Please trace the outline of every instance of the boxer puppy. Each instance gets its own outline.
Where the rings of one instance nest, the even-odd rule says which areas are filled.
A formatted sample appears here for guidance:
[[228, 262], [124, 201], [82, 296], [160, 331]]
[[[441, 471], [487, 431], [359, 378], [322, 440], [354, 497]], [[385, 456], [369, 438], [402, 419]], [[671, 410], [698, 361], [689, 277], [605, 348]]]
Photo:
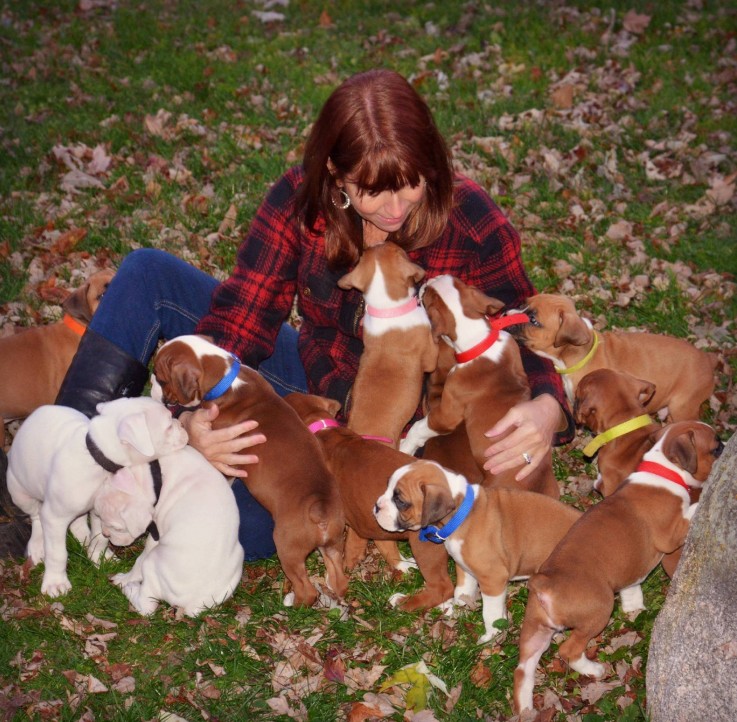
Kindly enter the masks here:
[[540, 294], [529, 298], [523, 312], [530, 316], [530, 321], [511, 330], [519, 342], [538, 354], [552, 360], [563, 379], [569, 399], [572, 403], [576, 387], [585, 374], [599, 368], [612, 368], [652, 382], [656, 387], [655, 393], [646, 406], [647, 413], [657, 413], [661, 420], [676, 421], [699, 418], [701, 404], [711, 396], [714, 386], [714, 373], [717, 361], [716, 356], [700, 351], [683, 339], [647, 333], [595, 332], [589, 321], [578, 316], [573, 300], [565, 296], [553, 294]]
[[[577, 422], [585, 426], [597, 435], [583, 451], [588, 457], [597, 454], [598, 478], [593, 487], [606, 497], [614, 492], [636, 468], [646, 451], [653, 447], [655, 435], [662, 426], [652, 421], [645, 408], [655, 392], [655, 386], [649, 382], [637, 379], [628, 374], [602, 368], [591, 372], [582, 379], [576, 389], [573, 412]], [[672, 578], [681, 556], [682, 547], [664, 556], [661, 563], [668, 576]], [[691, 488], [690, 499], [693, 504], [699, 500], [701, 488]]]
[[363, 342], [364, 346], [351, 396], [348, 426], [358, 434], [387, 437], [396, 449], [403, 429], [415, 413], [420, 403], [425, 373], [433, 371], [437, 365], [438, 345], [432, 334], [427, 314], [416, 298], [415, 286], [425, 275], [425, 270], [410, 261], [403, 249], [389, 241], [365, 249], [356, 267], [337, 281], [341, 289], [358, 289], [364, 293]]
[[378, 525], [372, 511], [376, 497], [385, 487], [387, 480], [396, 469], [411, 462], [413, 458], [380, 442], [362, 437], [350, 429], [339, 425], [334, 419], [341, 405], [337, 401], [309, 394], [292, 393], [285, 398], [315, 435], [322, 446], [326, 460], [338, 483], [348, 526], [345, 557], [347, 569], [352, 569], [364, 555], [368, 540], [373, 540], [378, 549], [381, 542], [395, 547], [398, 540], [408, 541], [418, 568], [425, 581], [424, 588], [410, 596], [395, 593], [389, 601], [407, 611], [439, 606], [453, 596], [453, 584], [448, 572], [448, 556], [444, 549], [420, 542], [417, 534], [412, 532], [390, 533]]
[[46, 562], [41, 591], [53, 598], [69, 591], [72, 587], [67, 575], [66, 530], [70, 528], [77, 539], [88, 547], [88, 555], [96, 563], [107, 548], [107, 540], [100, 533], [100, 522], [95, 514], [91, 514], [92, 536], [85, 516], [93, 509], [95, 497], [105, 480], [122, 467], [148, 462], [182, 448], [187, 442], [187, 434], [181, 425], [162, 404], [148, 397], [123, 398], [97, 405], [98, 415], [90, 419], [80, 412], [65, 406], [44, 405], [33, 412], [22, 424], [11, 445], [7, 478], [9, 492], [14, 503], [31, 517], [32, 531], [28, 546], [28, 556], [32, 563]]
[[343, 570], [343, 558], [345, 518], [337, 484], [323, 458], [319, 443], [307, 429], [297, 414], [256, 371], [240, 363], [234, 356], [199, 335], [184, 335], [162, 344], [155, 357], [152, 379], [152, 395], [168, 404], [187, 406], [217, 404], [220, 413], [213, 422], [213, 428], [222, 428], [248, 419], [256, 420], [267, 441], [258, 447], [259, 463], [248, 466], [244, 482], [256, 500], [266, 508], [274, 519], [274, 541], [283, 571], [291, 583], [293, 591], [284, 598], [285, 605], [311, 606], [317, 601], [318, 591], [308, 576], [305, 564], [306, 557], [317, 547], [325, 563], [327, 586], [341, 599], [345, 594], [348, 583]]
[[50, 325], [19, 329], [13, 335], [0, 338], [0, 417], [5, 421], [24, 418], [40, 406], [54, 403], [63, 380], [83, 334], [114, 274], [113, 270], [105, 269], [90, 276], [87, 282], [71, 293], [62, 303], [64, 314], [62, 321]]
[[614, 493], [586, 510], [528, 583], [529, 595], [519, 643], [520, 656], [514, 679], [514, 706], [517, 713], [533, 707], [533, 691], [535, 667], [556, 632], [571, 628], [571, 636], [558, 648], [559, 656], [580, 674], [601, 678], [606, 670], [602, 664], [588, 659], [585, 652], [588, 642], [606, 627], [612, 612], [615, 593], [620, 592], [623, 610], [632, 611], [644, 608], [640, 583], [666, 554], [683, 545], [696, 505], [690, 503], [689, 488], [702, 486], [723, 446], [712, 428], [702, 422], [686, 421], [669, 425], [660, 430], [656, 443], [644, 456], [640, 465]]
[[[189, 445], [160, 459], [158, 471], [152, 463], [123, 468], [104, 484], [95, 501], [95, 510], [100, 518], [102, 532], [114, 545], [126, 546], [146, 530], [153, 520], [157, 532], [148, 536], [144, 549], [129, 572], [112, 575], [111, 580], [122, 589], [134, 609], [144, 616], [154, 614], [160, 600], [180, 608], [185, 615], [193, 616], [228, 599], [238, 586], [242, 573], [244, 552], [238, 540], [239, 514], [229, 483], [200, 453]], [[160, 482], [160, 495], [156, 494], [156, 479]]]
[[419, 460], [398, 468], [390, 478], [386, 490], [376, 501], [374, 514], [379, 525], [389, 531], [420, 530], [420, 539], [445, 545], [447, 551], [465, 572], [463, 585], [455, 588], [454, 597], [458, 603], [463, 595], [474, 599], [479, 586], [482, 595], [485, 632], [477, 642], [482, 645], [490, 640], [500, 631], [493, 626], [496, 621], [506, 618], [506, 590], [509, 580], [526, 579], [537, 570], [582, 513], [574, 508], [544, 495], [515, 488], [494, 487], [486, 488], [478, 484], [469, 484], [463, 476], [448, 470], [434, 462]]
[[[452, 347], [456, 355], [456, 364], [448, 374], [439, 403], [431, 409], [426, 417], [413, 425], [400, 445], [402, 451], [412, 454], [434, 436], [451, 432], [464, 422], [473, 455], [478, 467], [483, 468], [485, 450], [489, 443], [485, 433], [515, 405], [531, 398], [528, 381], [522, 365], [519, 349], [513, 338], [503, 328], [511, 319], [489, 321], [488, 317], [502, 309], [501, 302], [449, 275], [441, 275], [430, 280], [422, 287], [421, 300], [428, 313], [434, 334]], [[485, 471], [483, 485], [514, 486], [559, 498], [559, 488], [552, 469], [552, 451], [547, 457], [522, 483], [515, 480], [518, 467], [494, 476]]]

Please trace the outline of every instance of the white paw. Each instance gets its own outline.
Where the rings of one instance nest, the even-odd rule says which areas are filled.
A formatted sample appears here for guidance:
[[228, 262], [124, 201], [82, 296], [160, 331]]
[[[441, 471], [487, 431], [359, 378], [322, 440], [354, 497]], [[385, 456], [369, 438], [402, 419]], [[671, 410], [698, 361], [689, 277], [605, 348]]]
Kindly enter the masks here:
[[396, 567], [397, 571], [405, 573], [412, 569], [418, 569], [417, 563], [413, 557], [406, 557], [400, 553], [400, 561]]
[[389, 605], [394, 608], [398, 606], [406, 597], [407, 595], [400, 593], [394, 593], [389, 599]]
[[413, 457], [419, 446], [408, 436], [400, 441], [399, 448], [400, 451]]
[[500, 630], [492, 627], [491, 629], [486, 631], [483, 635], [481, 635], [477, 641], [477, 645], [482, 645], [486, 644], [496, 637], [499, 634]]
[[570, 667], [579, 673], [588, 676], [598, 679], [600, 679], [604, 676], [606, 669], [603, 664], [590, 660], [583, 653], [580, 658], [577, 660], [570, 662]]
[[645, 609], [644, 599], [641, 585], [637, 584], [620, 590], [620, 601], [623, 612], [628, 613], [632, 613], [641, 611]]
[[27, 546], [27, 558], [31, 561], [33, 565], [36, 565], [43, 561], [44, 557], [44, 550], [43, 537], [40, 535], [32, 535]]
[[284, 607], [290, 607], [294, 606], [295, 595], [294, 592], [290, 592], [285, 595], [283, 602]]
[[71, 583], [65, 574], [62, 576], [53, 576], [49, 579], [47, 574], [44, 576], [41, 588], [41, 592], [46, 595], [53, 598], [60, 596], [70, 591], [72, 587]]
[[447, 617], [454, 617], [457, 606], [459, 606], [457, 601], [451, 598], [443, 602], [435, 607], [439, 610]]
[[117, 573], [110, 576], [110, 581], [114, 584], [122, 589], [127, 583], [129, 579], [129, 573]]

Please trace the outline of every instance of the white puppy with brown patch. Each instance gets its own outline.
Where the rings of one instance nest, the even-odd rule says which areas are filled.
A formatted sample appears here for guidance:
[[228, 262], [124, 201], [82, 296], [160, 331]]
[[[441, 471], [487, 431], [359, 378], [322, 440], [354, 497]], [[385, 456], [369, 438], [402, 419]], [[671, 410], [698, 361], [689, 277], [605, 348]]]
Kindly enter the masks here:
[[135, 609], [143, 615], [153, 614], [162, 600], [192, 616], [229, 598], [238, 586], [242, 573], [244, 553], [238, 539], [239, 515], [234, 495], [227, 481], [200, 452], [188, 446], [155, 462], [122, 469], [106, 482], [94, 503], [101, 520], [102, 531], [115, 545], [127, 545], [148, 529], [152, 531], [142, 552], [129, 572], [114, 575], [111, 580], [120, 587]]
[[7, 480], [9, 492], [14, 503], [31, 517], [32, 530], [27, 553], [32, 563], [46, 562], [41, 591], [54, 598], [72, 589], [66, 571], [67, 559], [66, 532], [69, 527], [77, 539], [88, 547], [88, 556], [96, 563], [107, 548], [107, 540], [101, 534], [99, 519], [92, 513], [92, 534], [87, 521], [87, 513], [92, 510], [95, 497], [105, 480], [122, 467], [150, 461], [186, 446], [187, 432], [162, 404], [148, 397], [118, 399], [97, 405], [98, 415], [90, 419], [77, 410], [62, 406], [45, 405], [37, 409], [24, 421], [15, 437], [8, 455], [9, 463]]

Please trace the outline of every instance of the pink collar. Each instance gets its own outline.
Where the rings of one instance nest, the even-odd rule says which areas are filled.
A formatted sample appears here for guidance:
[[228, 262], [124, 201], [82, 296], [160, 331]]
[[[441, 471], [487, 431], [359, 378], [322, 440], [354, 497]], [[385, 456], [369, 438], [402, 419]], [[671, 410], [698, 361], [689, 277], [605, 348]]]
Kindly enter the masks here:
[[[334, 419], [330, 418], [321, 419], [308, 425], [308, 430], [313, 433], [315, 433], [330, 428], [340, 428], [341, 425]], [[371, 440], [393, 444], [393, 439], [386, 437], [367, 435], [362, 435], [362, 438], [366, 440]]]
[[419, 304], [419, 300], [416, 296], [412, 296], [408, 301], [396, 307], [385, 308], [383, 309], [367, 305], [365, 311], [367, 315], [379, 318], [393, 318], [408, 314], [417, 308]]
[[642, 461], [635, 470], [638, 472], [642, 472], [651, 473], [666, 479], [679, 485], [687, 490], [691, 490], [689, 486], [684, 480], [680, 474], [665, 466], [656, 462], [646, 461]]
[[488, 336], [480, 342], [469, 349], [455, 354], [455, 359], [457, 363], [464, 363], [475, 359], [485, 352], [498, 340], [500, 331], [510, 326], [529, 322], [529, 317], [525, 314], [519, 313], [490, 320], [490, 332]]

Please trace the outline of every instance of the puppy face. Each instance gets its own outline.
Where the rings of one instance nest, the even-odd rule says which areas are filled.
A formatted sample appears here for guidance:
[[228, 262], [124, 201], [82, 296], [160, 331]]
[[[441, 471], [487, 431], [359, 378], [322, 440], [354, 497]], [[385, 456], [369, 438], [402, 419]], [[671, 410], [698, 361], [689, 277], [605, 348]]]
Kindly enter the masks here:
[[510, 328], [510, 332], [518, 341], [537, 353], [557, 358], [564, 346], [586, 346], [592, 341], [593, 331], [589, 322], [579, 316], [571, 299], [565, 296], [553, 294], [538, 294], [527, 299], [527, 304], [523, 310], [530, 318], [531, 322]]
[[95, 498], [93, 509], [100, 519], [103, 533], [115, 546], [128, 546], [146, 531], [153, 518], [154, 511], [151, 475], [146, 464], [133, 467], [125, 467], [113, 475], [112, 479], [105, 482]]
[[434, 462], [416, 461], [399, 468], [390, 477], [386, 491], [377, 500], [374, 511], [374, 515], [379, 525], [388, 531], [417, 530], [430, 524], [438, 522], [455, 509], [454, 479], [449, 476], [450, 472]]
[[89, 323], [98, 306], [101, 299], [114, 275], [114, 271], [110, 269], [104, 269], [90, 276], [88, 281], [69, 295], [62, 304], [63, 310], [74, 318], [85, 323]]
[[90, 421], [89, 432], [93, 441], [112, 459], [129, 464], [139, 464], [166, 455], [187, 445], [188, 437], [186, 431], [179, 421], [175, 419], [164, 405], [148, 397], [124, 398], [97, 404], [98, 415]]
[[621, 420], [622, 415], [628, 415], [632, 418], [646, 412], [645, 408], [652, 398], [656, 390], [655, 385], [651, 382], [635, 378], [629, 374], [611, 369], [598, 369], [587, 374], [579, 383], [575, 392], [573, 411], [576, 422], [585, 426], [595, 433], [602, 433], [612, 424], [613, 417]]
[[689, 485], [699, 489], [708, 477], [715, 461], [722, 453], [724, 446], [714, 430], [705, 423], [693, 421], [685, 421], [667, 425], [655, 436], [658, 441], [646, 458], [657, 449], [671, 462], [690, 475]]

